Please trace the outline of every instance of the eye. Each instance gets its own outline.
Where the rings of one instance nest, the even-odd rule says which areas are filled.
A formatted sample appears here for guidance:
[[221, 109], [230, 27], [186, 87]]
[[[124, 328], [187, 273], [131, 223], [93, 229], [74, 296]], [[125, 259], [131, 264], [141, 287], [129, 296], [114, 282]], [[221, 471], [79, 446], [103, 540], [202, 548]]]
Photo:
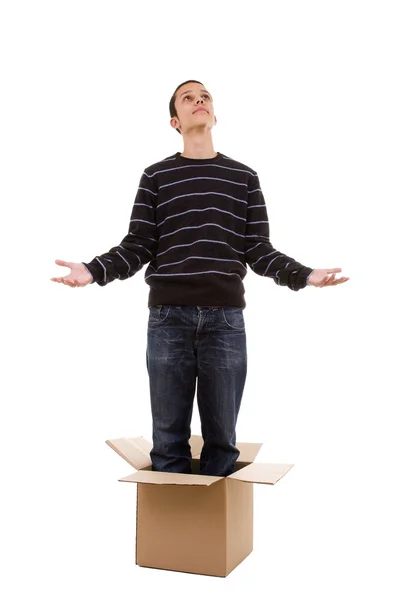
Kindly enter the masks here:
[[191, 96], [189, 95], [187, 95], [183, 98], [186, 99], [187, 98], [191, 98]]
[[203, 94], [203, 96], [204, 96], [209, 99], [210, 99], [210, 96], [207, 94]]

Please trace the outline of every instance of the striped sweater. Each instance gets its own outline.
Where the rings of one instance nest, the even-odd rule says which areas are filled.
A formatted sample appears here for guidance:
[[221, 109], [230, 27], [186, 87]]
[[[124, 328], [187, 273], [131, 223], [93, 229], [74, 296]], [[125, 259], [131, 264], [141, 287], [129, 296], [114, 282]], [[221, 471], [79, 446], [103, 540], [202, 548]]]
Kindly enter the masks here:
[[307, 278], [313, 269], [305, 266], [274, 248], [270, 243], [267, 210], [257, 173], [251, 168], [220, 153], [210, 159], [194, 159], [183, 157], [179, 152], [146, 168], [142, 174], [131, 214], [129, 231], [118, 246], [84, 264], [93, 276], [93, 283], [103, 286], [117, 279], [126, 279], [134, 275], [146, 264], [145, 280], [149, 286], [148, 305], [164, 304], [202, 306], [232, 306], [244, 308], [246, 304], [243, 280], [247, 272], [246, 264], [258, 275], [272, 278], [276, 284], [297, 291], [307, 286]]

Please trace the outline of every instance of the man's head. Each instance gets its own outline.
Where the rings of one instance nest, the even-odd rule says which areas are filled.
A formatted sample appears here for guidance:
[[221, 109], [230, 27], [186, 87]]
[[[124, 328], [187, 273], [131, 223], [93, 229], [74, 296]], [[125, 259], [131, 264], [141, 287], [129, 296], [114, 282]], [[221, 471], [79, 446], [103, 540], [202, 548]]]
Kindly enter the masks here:
[[200, 81], [188, 80], [177, 87], [170, 100], [169, 109], [171, 118], [170, 123], [179, 133], [186, 133], [195, 129], [211, 129], [216, 122], [216, 118], [214, 114], [213, 100], [211, 95]]

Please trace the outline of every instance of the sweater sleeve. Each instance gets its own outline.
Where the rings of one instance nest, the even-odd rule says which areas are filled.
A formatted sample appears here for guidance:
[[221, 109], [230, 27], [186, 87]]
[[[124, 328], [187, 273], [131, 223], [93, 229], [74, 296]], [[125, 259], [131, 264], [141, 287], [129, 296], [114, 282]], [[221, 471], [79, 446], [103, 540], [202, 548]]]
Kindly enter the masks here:
[[270, 233], [267, 209], [257, 174], [250, 178], [248, 186], [248, 202], [245, 247], [246, 260], [250, 267], [255, 273], [264, 277], [271, 277], [277, 285], [286, 286], [293, 291], [297, 291], [307, 286], [307, 279], [313, 269], [305, 266], [291, 257], [286, 255], [274, 248], [270, 242]]
[[139, 271], [142, 267], [156, 256], [158, 245], [158, 238], [156, 222], [156, 204], [157, 190], [154, 178], [150, 176], [144, 171], [141, 177], [131, 214], [129, 229], [127, 234], [118, 246], [113, 247], [106, 253], [97, 256], [90, 262], [82, 262], [93, 276], [93, 283], [104, 286], [116, 279], [124, 280], [132, 276]]

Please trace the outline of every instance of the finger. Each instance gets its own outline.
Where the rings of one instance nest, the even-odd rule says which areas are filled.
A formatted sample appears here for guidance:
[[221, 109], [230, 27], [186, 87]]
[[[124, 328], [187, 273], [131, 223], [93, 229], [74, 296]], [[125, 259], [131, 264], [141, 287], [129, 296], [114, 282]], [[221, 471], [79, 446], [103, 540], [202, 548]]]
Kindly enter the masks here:
[[58, 259], [56, 259], [55, 262], [57, 264], [60, 266], [63, 266], [71, 268], [71, 263]]
[[342, 268], [333, 268], [329, 269], [322, 269], [328, 273], [338, 273], [342, 271]]
[[345, 277], [341, 277], [341, 278], [331, 280], [325, 285], [337, 285], [343, 283], [349, 279]]
[[327, 286], [332, 285], [332, 281], [335, 277], [335, 275], [325, 276], [321, 283], [321, 287], [323, 287]]

